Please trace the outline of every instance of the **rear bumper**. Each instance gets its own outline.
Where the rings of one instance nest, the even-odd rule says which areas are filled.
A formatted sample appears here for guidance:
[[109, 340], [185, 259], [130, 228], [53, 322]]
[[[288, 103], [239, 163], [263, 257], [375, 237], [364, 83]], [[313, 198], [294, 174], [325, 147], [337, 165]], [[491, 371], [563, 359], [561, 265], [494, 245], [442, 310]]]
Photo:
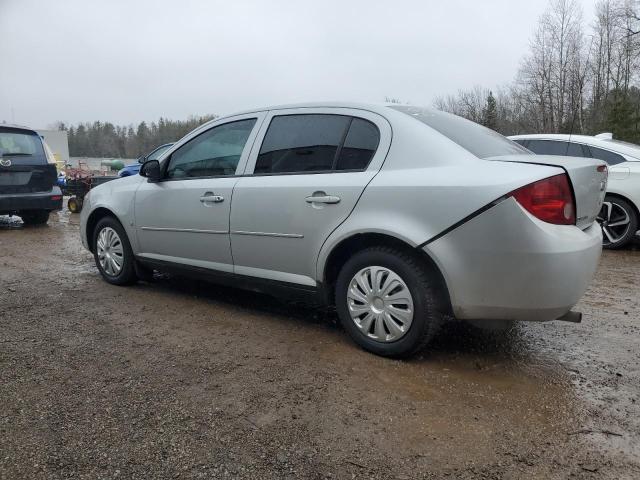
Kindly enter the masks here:
[[62, 192], [58, 186], [54, 186], [50, 191], [45, 192], [14, 194], [0, 194], [0, 214], [5, 214], [28, 210], [46, 210], [50, 211], [62, 209]]
[[554, 320], [566, 314], [579, 300], [586, 290], [596, 271], [601, 253], [602, 235], [600, 227], [595, 223], [584, 230], [571, 226], [552, 225], [538, 220], [526, 211], [511, 197], [483, 213], [424, 248], [439, 265], [447, 283], [454, 315], [460, 319], [479, 320], [490, 319], [536, 321]]

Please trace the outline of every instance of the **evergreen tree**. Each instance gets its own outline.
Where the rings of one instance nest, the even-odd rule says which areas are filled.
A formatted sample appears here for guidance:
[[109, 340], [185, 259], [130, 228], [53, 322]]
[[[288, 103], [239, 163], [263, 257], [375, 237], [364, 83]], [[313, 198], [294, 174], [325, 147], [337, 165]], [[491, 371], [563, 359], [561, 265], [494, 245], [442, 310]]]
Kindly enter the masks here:
[[147, 122], [142, 122], [136, 126], [132, 125], [124, 126], [115, 125], [109, 122], [80, 123], [76, 126], [67, 126], [61, 122], [57, 124], [58, 129], [68, 129], [68, 136], [70, 156], [79, 157], [93, 157], [136, 158], [145, 154], [162, 144], [177, 141], [191, 130], [216, 117], [215, 116], [192, 117], [183, 121], [176, 121], [160, 118], [158, 122], [152, 122], [150, 128]]
[[629, 95], [617, 90], [611, 94], [612, 101], [607, 113], [607, 130], [613, 133], [615, 139], [637, 143], [639, 139], [637, 137], [637, 129], [638, 117], [631, 99]]
[[493, 130], [497, 130], [498, 126], [498, 121], [497, 102], [491, 90], [489, 92], [483, 117], [484, 116], [483, 125]]

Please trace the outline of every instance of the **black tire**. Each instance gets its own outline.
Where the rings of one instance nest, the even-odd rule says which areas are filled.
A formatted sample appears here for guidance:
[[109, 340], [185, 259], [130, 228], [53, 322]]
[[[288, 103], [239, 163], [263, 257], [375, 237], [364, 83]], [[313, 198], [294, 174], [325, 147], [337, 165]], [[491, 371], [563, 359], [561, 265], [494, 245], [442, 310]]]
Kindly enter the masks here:
[[[606, 195], [603, 207], [599, 217], [600, 222], [603, 229], [603, 248], [612, 250], [621, 249], [631, 242], [638, 230], [638, 216], [633, 206], [627, 201], [616, 196]], [[608, 223], [616, 223], [616, 220], [623, 218], [625, 213], [629, 217], [629, 222], [625, 225], [629, 228], [613, 230], [616, 227], [608, 227]], [[612, 204], [612, 215], [609, 217], [607, 213], [608, 204]], [[612, 242], [607, 233], [616, 240]]]
[[23, 221], [24, 225], [39, 225], [46, 224], [48, 221], [50, 212], [47, 210], [31, 210], [27, 211], [21, 212], [19, 214]]
[[82, 209], [82, 205], [83, 203], [81, 199], [75, 196], [68, 199], [67, 206], [68, 210], [72, 213], [80, 213]]
[[[128, 238], [124, 229], [118, 220], [113, 217], [104, 217], [97, 223], [92, 236], [92, 244], [94, 255], [94, 259], [97, 267], [104, 280], [115, 285], [129, 285], [135, 283], [138, 279], [135, 270], [135, 259]], [[120, 240], [122, 247], [122, 266], [120, 270], [117, 274], [112, 274], [106, 271], [100, 263], [97, 244], [99, 235], [105, 228], [111, 228], [116, 232]]]
[[[408, 357], [424, 347], [435, 335], [444, 321], [443, 299], [438, 297], [436, 288], [427, 270], [418, 256], [396, 248], [380, 246], [365, 249], [352, 256], [343, 266], [337, 278], [335, 289], [336, 309], [342, 325], [354, 341], [366, 350], [379, 355], [389, 357]], [[407, 332], [396, 341], [386, 342], [374, 340], [361, 331], [352, 320], [347, 302], [347, 294], [351, 281], [358, 272], [366, 267], [379, 266], [390, 270], [399, 276], [408, 288], [413, 300], [413, 320]]]

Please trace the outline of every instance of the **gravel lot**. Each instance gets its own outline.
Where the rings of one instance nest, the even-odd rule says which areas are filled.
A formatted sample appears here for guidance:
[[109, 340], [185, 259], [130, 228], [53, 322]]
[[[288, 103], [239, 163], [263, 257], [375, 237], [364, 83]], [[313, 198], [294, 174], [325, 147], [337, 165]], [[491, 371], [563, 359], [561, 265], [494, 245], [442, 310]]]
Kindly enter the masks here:
[[359, 350], [336, 325], [333, 317], [256, 294], [168, 277], [124, 289], [102, 282], [90, 256], [79, 244], [77, 217], [61, 211], [43, 228], [23, 228], [19, 221], [0, 218], [0, 478], [257, 478], [405, 479], [420, 478], [640, 478], [640, 251], [605, 252], [595, 283], [577, 308], [585, 313], [582, 324], [552, 323], [521, 325], [507, 335], [486, 333], [458, 325], [446, 326], [428, 351], [411, 361], [386, 360]]

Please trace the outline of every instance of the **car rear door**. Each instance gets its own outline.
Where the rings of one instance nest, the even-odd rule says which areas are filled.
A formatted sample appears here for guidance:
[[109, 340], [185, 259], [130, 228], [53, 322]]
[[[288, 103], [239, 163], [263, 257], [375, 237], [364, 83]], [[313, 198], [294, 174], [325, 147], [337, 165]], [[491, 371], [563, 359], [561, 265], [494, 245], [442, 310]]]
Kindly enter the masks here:
[[228, 272], [233, 271], [229, 237], [229, 218], [233, 189], [246, 163], [247, 157], [264, 113], [238, 116], [215, 123], [210, 127], [198, 132], [181, 144], [163, 160], [163, 180], [153, 183], [144, 181], [135, 193], [135, 222], [139, 256], [147, 259]]
[[304, 108], [271, 111], [266, 118], [250, 156], [245, 174], [235, 186], [230, 224], [234, 271], [239, 274], [310, 286], [316, 286], [315, 274], [316, 262], [320, 248], [328, 235], [349, 216], [366, 186], [380, 169], [391, 143], [391, 127], [384, 118], [372, 112], [341, 108]]
[[0, 194], [15, 195], [50, 191], [55, 184], [57, 176], [55, 164], [49, 163], [43, 145], [42, 141], [37, 133], [31, 130], [0, 126]]

